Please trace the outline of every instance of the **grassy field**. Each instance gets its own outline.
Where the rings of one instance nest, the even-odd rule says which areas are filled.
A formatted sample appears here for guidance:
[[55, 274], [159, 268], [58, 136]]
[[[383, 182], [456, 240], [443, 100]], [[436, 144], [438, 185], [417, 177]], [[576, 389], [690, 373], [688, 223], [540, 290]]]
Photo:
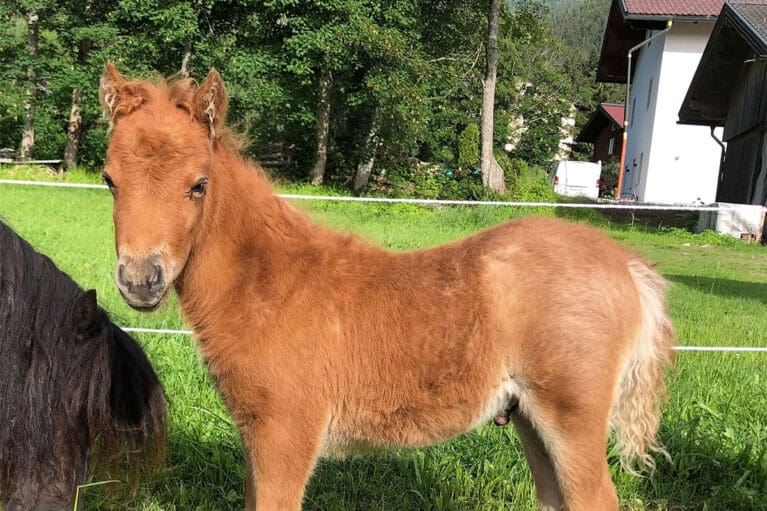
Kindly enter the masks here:
[[[661, 436], [674, 460], [672, 465], [661, 460], [654, 476], [638, 479], [621, 472], [614, 458], [611, 467], [625, 510], [712, 510], [767, 509], [767, 354], [679, 353], [677, 370], [669, 376], [671, 397], [664, 414]], [[534, 491], [514, 429], [487, 425], [473, 433], [431, 448], [380, 453], [344, 461], [322, 461], [308, 488], [305, 510], [535, 510]], [[169, 457], [166, 469], [131, 495], [121, 486], [110, 492], [91, 487], [84, 493], [85, 509], [204, 510], [242, 509], [243, 470], [238, 437], [190, 338], [183, 336], [140, 335], [140, 339], [162, 379], [170, 405]], [[577, 220], [601, 224], [613, 238], [660, 264], [661, 271], [673, 284], [669, 302], [681, 344], [767, 346], [767, 253], [763, 247], [747, 245], [709, 233], [694, 235], [674, 229], [649, 232], [641, 227], [613, 225], [592, 212], [570, 213], [558, 210], [547, 214], [574, 215]], [[114, 252], [110, 195], [105, 191], [0, 185], [0, 216], [85, 287], [97, 289], [101, 303], [123, 325], [163, 328], [184, 327], [174, 300], [154, 315], [139, 314], [125, 306], [112, 283]], [[508, 208], [424, 208], [405, 205], [376, 205], [311, 202], [298, 204], [317, 219], [396, 250], [433, 246], [527, 212]]]

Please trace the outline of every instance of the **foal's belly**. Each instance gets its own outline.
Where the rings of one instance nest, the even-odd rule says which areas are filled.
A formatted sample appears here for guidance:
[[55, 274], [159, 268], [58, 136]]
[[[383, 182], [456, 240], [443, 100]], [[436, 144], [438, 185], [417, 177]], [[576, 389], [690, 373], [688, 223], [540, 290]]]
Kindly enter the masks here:
[[338, 403], [330, 417], [323, 444], [322, 454], [328, 456], [342, 456], [385, 447], [418, 447], [450, 439], [475, 428], [495, 417], [506, 414], [510, 403], [520, 401], [522, 388], [517, 381], [506, 373], [499, 376], [482, 388], [462, 392], [459, 388], [452, 389], [445, 396], [418, 403], [411, 402], [397, 407], [395, 403], [381, 403], [371, 402], [367, 405], [354, 400]]

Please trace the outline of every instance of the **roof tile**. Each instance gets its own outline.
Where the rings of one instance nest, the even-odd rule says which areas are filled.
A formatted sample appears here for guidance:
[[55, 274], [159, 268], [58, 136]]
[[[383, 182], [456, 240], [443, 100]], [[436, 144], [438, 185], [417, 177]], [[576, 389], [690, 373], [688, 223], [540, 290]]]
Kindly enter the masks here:
[[620, 105], [607, 103], [602, 103], [601, 106], [618, 126], [623, 126], [624, 120], [624, 105]]
[[624, 0], [624, 4], [626, 8], [627, 15], [658, 15], [681, 16], [717, 16], [720, 12], [725, 0]]

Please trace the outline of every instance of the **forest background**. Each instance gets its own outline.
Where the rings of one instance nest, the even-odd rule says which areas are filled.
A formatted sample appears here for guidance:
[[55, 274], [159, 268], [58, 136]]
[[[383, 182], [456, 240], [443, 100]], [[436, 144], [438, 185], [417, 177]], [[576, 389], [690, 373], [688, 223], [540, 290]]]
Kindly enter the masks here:
[[[202, 79], [213, 66], [223, 75], [230, 96], [229, 121], [248, 143], [246, 154], [260, 160], [277, 179], [323, 183], [367, 193], [434, 198], [487, 198], [479, 173], [479, 137], [490, 3], [459, 0], [115, 0], [2, 0], [0, 12], [0, 146], [35, 159], [65, 159], [66, 165], [100, 173], [107, 143], [107, 128], [98, 99], [98, 80], [106, 60], [113, 60], [126, 75], [148, 77], [177, 73]], [[560, 141], [577, 133], [599, 101], [621, 101], [623, 92], [619, 86], [595, 83], [594, 77], [610, 0], [522, 0], [503, 3], [500, 14], [493, 142], [494, 154], [504, 173], [507, 195], [521, 199], [544, 199], [552, 195], [545, 176], [556, 158], [588, 159], [590, 146], [561, 146]], [[324, 128], [326, 160], [317, 175], [318, 140]], [[367, 173], [362, 183], [353, 179], [363, 168]], [[574, 119], [575, 125], [568, 128], [565, 119]]]

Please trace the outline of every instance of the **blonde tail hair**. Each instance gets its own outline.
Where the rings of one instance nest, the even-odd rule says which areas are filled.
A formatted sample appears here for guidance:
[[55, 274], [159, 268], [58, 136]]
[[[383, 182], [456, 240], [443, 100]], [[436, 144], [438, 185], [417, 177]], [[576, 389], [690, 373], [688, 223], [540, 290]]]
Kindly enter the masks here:
[[631, 256], [628, 265], [639, 295], [641, 311], [641, 322], [637, 338], [631, 348], [621, 375], [611, 413], [611, 427], [620, 455], [620, 461], [626, 471], [639, 476], [636, 466], [654, 471], [656, 464], [651, 452], [660, 453], [670, 460], [669, 455], [657, 438], [662, 406], [667, 398], [667, 392], [664, 381], [664, 369], [673, 365], [673, 346], [675, 342], [675, 333], [669, 316], [665, 297], [666, 281], [650, 266], [638, 256]]

